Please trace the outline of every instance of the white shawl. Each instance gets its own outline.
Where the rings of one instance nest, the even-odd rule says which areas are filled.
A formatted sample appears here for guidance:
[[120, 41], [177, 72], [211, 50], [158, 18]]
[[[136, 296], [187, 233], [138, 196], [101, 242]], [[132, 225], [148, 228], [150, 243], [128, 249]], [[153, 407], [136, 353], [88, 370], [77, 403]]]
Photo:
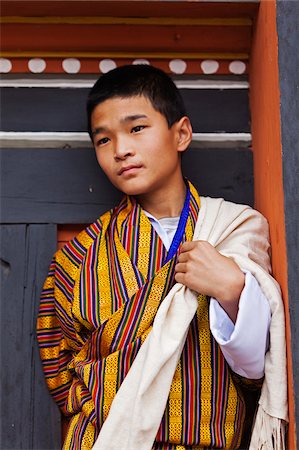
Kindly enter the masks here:
[[[240, 267], [251, 272], [256, 278], [269, 302], [272, 314], [270, 330], [270, 348], [265, 357], [265, 376], [250, 445], [250, 450], [284, 450], [285, 423], [288, 419], [284, 309], [278, 284], [269, 273], [271, 269], [269, 257], [268, 225], [262, 215], [248, 206], [236, 204], [219, 199], [201, 197], [201, 206], [194, 234], [194, 240], [206, 240], [225, 256], [233, 258]], [[114, 399], [108, 416], [94, 445], [93, 450], [150, 450], [152, 446], [164, 412], [173, 376], [184, 345], [189, 325], [197, 309], [197, 294], [177, 282], [160, 305], [154, 321], [152, 329], [137, 355], [133, 364]]]

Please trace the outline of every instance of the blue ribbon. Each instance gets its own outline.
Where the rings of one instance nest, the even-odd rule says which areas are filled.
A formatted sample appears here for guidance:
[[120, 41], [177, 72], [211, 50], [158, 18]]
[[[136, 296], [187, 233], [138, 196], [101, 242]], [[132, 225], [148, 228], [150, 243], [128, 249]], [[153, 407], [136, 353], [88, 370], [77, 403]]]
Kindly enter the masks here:
[[190, 194], [190, 190], [188, 182], [186, 180], [186, 187], [187, 189], [186, 196], [182, 212], [181, 213], [180, 218], [176, 232], [173, 238], [172, 242], [165, 260], [164, 263], [165, 264], [170, 260], [171, 260], [176, 253], [182, 240], [185, 230], [189, 214]]

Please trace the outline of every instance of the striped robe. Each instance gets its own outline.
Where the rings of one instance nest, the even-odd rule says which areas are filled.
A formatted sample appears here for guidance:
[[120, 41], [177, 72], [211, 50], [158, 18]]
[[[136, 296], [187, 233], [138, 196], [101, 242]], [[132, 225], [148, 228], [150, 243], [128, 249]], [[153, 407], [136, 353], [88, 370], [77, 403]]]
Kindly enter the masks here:
[[[134, 197], [125, 197], [117, 207], [102, 216], [59, 251], [54, 256], [42, 293], [38, 321], [38, 339], [46, 380], [51, 393], [64, 414], [71, 417], [63, 449], [91, 449], [108, 412], [112, 402], [138, 351], [151, 329], [152, 323], [159, 305], [174, 284], [174, 270], [178, 252], [166, 263], [167, 252], [162, 242]], [[166, 408], [154, 445], [155, 450], [177, 450], [212, 448], [235, 449], [240, 445], [245, 409], [243, 399], [217, 343], [210, 333], [208, 315], [208, 298], [198, 295], [198, 311], [191, 324], [183, 351], [173, 379]], [[191, 197], [188, 207], [188, 217], [181, 243], [192, 238], [200, 205], [200, 199], [194, 187], [190, 184]]]

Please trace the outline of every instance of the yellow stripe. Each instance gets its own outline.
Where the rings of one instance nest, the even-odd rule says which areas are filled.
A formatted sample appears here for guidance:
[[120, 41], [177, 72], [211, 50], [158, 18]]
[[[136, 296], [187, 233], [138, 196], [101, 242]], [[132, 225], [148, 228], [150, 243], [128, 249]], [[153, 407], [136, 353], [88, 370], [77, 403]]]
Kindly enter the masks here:
[[80, 418], [81, 413], [78, 414], [72, 417], [68, 427], [67, 434], [64, 441], [63, 450], [66, 450], [70, 448], [71, 443], [74, 432], [74, 429], [78, 422]]
[[[80, 273], [77, 267], [62, 251], [57, 251], [56, 257], [57, 263], [61, 266], [63, 270], [74, 282], [74, 286], [73, 290], [74, 296], [74, 304], [72, 305], [69, 301], [64, 292], [57, 287], [55, 287], [55, 299], [60, 305], [63, 311], [65, 311], [68, 317], [72, 317], [72, 313], [76, 310], [77, 317], [80, 317], [80, 312], [79, 307], [74, 310], [73, 307], [76, 302], [76, 295], [79, 300], [79, 291]], [[83, 341], [79, 334], [76, 333], [76, 337], [81, 344], [83, 344]], [[75, 331], [78, 332], [79, 330], [78, 326], [75, 325]], [[57, 309], [56, 313], [59, 317], [61, 314]], [[77, 304], [79, 301], [77, 299]]]
[[91, 246], [94, 241], [94, 238], [89, 235], [86, 231], [87, 230], [82, 230], [76, 237], [77, 241], [85, 248], [87, 249]]
[[169, 400], [169, 441], [179, 443], [182, 437], [182, 375], [181, 362], [179, 361], [174, 375], [170, 389]]
[[60, 372], [58, 377], [50, 377], [46, 378], [46, 382], [50, 390], [53, 390], [59, 387], [64, 384], [66, 384], [71, 381], [73, 380], [72, 376], [68, 370], [67, 369], [65, 370]]
[[123, 277], [125, 288], [128, 294], [129, 299], [137, 292], [139, 287], [137, 281], [132, 262], [127, 253], [120, 242], [119, 237], [115, 235], [114, 238], [115, 244], [117, 251], [119, 262], [121, 273]]
[[[56, 254], [56, 259], [57, 263], [61, 266], [63, 271], [73, 280], [75, 280], [77, 275], [78, 269], [77, 265], [70, 260], [68, 256], [61, 250], [59, 250]], [[72, 256], [69, 257], [72, 258]]]
[[247, 17], [229, 18], [220, 18], [216, 17], [210, 18], [187, 18], [165, 17], [147, 17], [143, 18], [127, 17], [91, 17], [87, 16], [83, 17], [76, 17], [72, 16], [64, 17], [57, 16], [49, 17], [31, 17], [9, 16], [0, 18], [0, 23], [13, 24], [17, 24], [21, 23], [26, 24], [64, 24], [83, 25], [87, 24], [94, 25], [161, 25], [170, 25], [205, 26], [252, 26], [252, 19]]
[[116, 352], [106, 357], [105, 362], [105, 369], [104, 384], [102, 388], [104, 393], [102, 395], [104, 399], [103, 411], [104, 415], [104, 420], [107, 417], [113, 400], [117, 392], [118, 369], [119, 353], [120, 352]]
[[117, 227], [119, 233], [115, 232], [114, 237], [114, 241], [117, 253], [121, 271], [125, 285], [125, 288], [130, 299], [137, 291], [139, 287], [133, 267], [133, 264], [129, 256], [125, 250], [119, 238], [123, 224], [125, 220], [130, 212], [132, 208], [131, 202], [129, 200], [127, 207], [121, 211], [118, 215], [117, 220]]
[[154, 319], [158, 308], [161, 302], [164, 289], [169, 270], [170, 261], [162, 267], [156, 274], [150, 290], [145, 309], [142, 315], [138, 329], [138, 336], [145, 332], [145, 331], [150, 325]]
[[142, 211], [140, 218], [140, 225], [138, 241], [138, 257], [137, 266], [139, 270], [142, 274], [145, 279], [147, 278], [148, 271], [150, 260], [151, 254], [150, 256], [151, 230], [151, 225], [149, 220]]
[[227, 448], [230, 448], [235, 432], [235, 427], [236, 417], [238, 402], [238, 394], [235, 386], [230, 376], [228, 394], [227, 410], [226, 411], [224, 430], [225, 432], [225, 437], [227, 445]]
[[[152, 322], [154, 318], [161, 300], [165, 285], [165, 284], [169, 269], [169, 262], [156, 274], [147, 300], [145, 309], [142, 316], [137, 332], [136, 338], [142, 335], [148, 328]], [[110, 347], [113, 338], [115, 334], [117, 328], [122, 318], [124, 306], [116, 311], [107, 323], [103, 332], [101, 342], [101, 347], [100, 351], [103, 356], [109, 355]]]
[[100, 323], [102, 323], [110, 317], [112, 313], [112, 295], [110, 285], [109, 261], [108, 252], [105, 235], [110, 221], [111, 216], [111, 212], [107, 212], [101, 219], [103, 225], [101, 241], [100, 241], [98, 257], [98, 263], [97, 267], [99, 286], [98, 284], [99, 295], [101, 299], [101, 304], [99, 309], [100, 319]]
[[32, 51], [2, 51], [0, 54], [1, 57], [12, 58], [29, 58], [33, 57], [54, 58], [65, 58], [69, 57], [84, 58], [117, 58], [121, 59], [134, 58], [169, 59], [180, 58], [189, 60], [202, 59], [208, 59], [229, 60], [238, 59], [245, 60], [249, 59], [249, 54], [244, 52], [240, 53], [226, 52], [221, 53], [213, 52], [112, 52], [66, 52]]
[[93, 446], [93, 444], [95, 440], [95, 429], [93, 425], [89, 422], [88, 423], [84, 433], [81, 444], [81, 448], [85, 450], [91, 450]]
[[[102, 394], [104, 401], [103, 408], [104, 416], [104, 420], [107, 418], [110, 408], [119, 387], [118, 384], [119, 373], [118, 370], [119, 358], [120, 352], [118, 351], [114, 353], [109, 355], [105, 360], [105, 367], [104, 382]], [[144, 334], [141, 339], [143, 344], [145, 339], [148, 335], [152, 327], [150, 327]]]
[[210, 427], [211, 413], [212, 380], [211, 355], [211, 339], [209, 327], [208, 308], [208, 304], [205, 296], [199, 294], [198, 299], [198, 308], [197, 313], [201, 359], [201, 391], [200, 395], [201, 409], [200, 432], [200, 441], [202, 445], [208, 446], [211, 441]]
[[[70, 448], [72, 440], [73, 440], [74, 430], [80, 420], [82, 423], [82, 417], [84, 417], [83, 413], [79, 413], [77, 414], [71, 418], [63, 446], [63, 450], [67, 450]], [[92, 424], [88, 422], [82, 438], [81, 446], [80, 447], [85, 450], [89, 450], [92, 448], [95, 438], [95, 429]]]

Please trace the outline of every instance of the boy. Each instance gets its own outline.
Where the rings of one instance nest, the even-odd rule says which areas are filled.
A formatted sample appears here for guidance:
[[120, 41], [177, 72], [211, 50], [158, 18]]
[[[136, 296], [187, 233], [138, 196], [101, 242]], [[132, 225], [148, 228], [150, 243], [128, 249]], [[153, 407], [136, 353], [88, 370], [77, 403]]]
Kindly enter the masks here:
[[[38, 336], [46, 379], [51, 392], [64, 414], [71, 417], [63, 449], [143, 450], [164, 449], [240, 448], [244, 424], [245, 406], [239, 385], [243, 382], [255, 386], [264, 375], [264, 363], [270, 319], [269, 300], [276, 325], [284, 319], [277, 287], [268, 274], [270, 267], [268, 255], [267, 227], [263, 218], [249, 207], [200, 197], [192, 184], [182, 177], [181, 156], [191, 142], [192, 131], [180, 94], [171, 79], [159, 69], [145, 65], [120, 67], [102, 76], [91, 90], [87, 103], [89, 131], [99, 164], [110, 180], [125, 196], [117, 207], [103, 215], [55, 255], [43, 290], [38, 325]], [[261, 422], [267, 417], [269, 434], [254, 445], [256, 450], [277, 434], [271, 421], [271, 407], [266, 413], [262, 410]], [[272, 363], [278, 356], [270, 350]], [[284, 352], [283, 343], [278, 350]], [[277, 340], [283, 342], [282, 335]]]

